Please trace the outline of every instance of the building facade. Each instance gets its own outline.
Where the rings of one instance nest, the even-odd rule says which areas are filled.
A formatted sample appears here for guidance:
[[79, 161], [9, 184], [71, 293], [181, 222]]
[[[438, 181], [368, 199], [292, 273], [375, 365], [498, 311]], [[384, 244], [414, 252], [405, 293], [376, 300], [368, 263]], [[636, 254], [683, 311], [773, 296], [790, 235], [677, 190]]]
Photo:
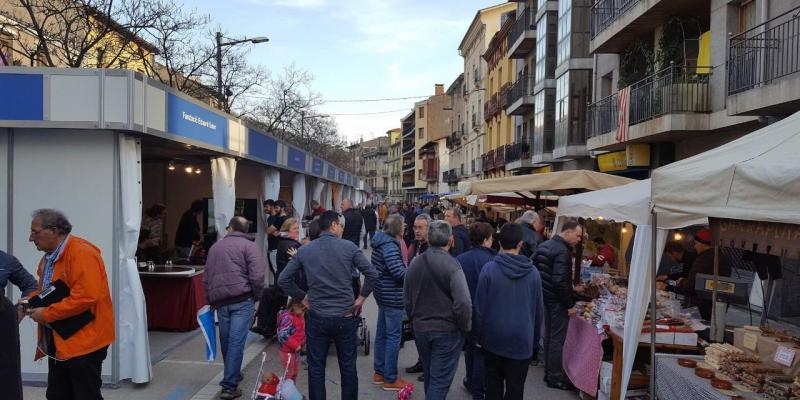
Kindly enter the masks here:
[[484, 150], [485, 126], [484, 121], [484, 104], [487, 98], [487, 89], [484, 84], [486, 75], [488, 70], [486, 61], [483, 57], [488, 45], [495, 33], [499, 31], [502, 14], [515, 10], [515, 3], [507, 2], [479, 10], [470, 25], [458, 48], [459, 53], [464, 61], [464, 104], [465, 132], [461, 142], [462, 156], [465, 165], [464, 180], [481, 179], [483, 170], [482, 157]]
[[386, 132], [389, 139], [387, 162], [387, 167], [388, 185], [386, 198], [392, 202], [398, 202], [403, 200], [402, 179], [402, 164], [401, 160], [402, 146], [402, 128], [396, 128]]
[[413, 201], [425, 191], [424, 182], [418, 183], [418, 161], [419, 152], [417, 147], [416, 114], [416, 108], [400, 120], [402, 132], [401, 141], [401, 182], [403, 193], [403, 199], [407, 201]]
[[365, 162], [365, 174], [364, 181], [372, 191], [375, 200], [380, 201], [387, 196], [388, 184], [388, 151], [389, 137], [381, 137], [377, 145], [366, 150], [363, 155]]
[[599, 170], [637, 177], [647, 177], [651, 169], [703, 152], [737, 138], [798, 109], [800, 91], [799, 64], [795, 56], [800, 46], [792, 30], [800, 28], [796, 15], [800, 1], [757, 0], [747, 1], [708, 0], [696, 1], [628, 1], [623, 3], [605, 0], [591, 6], [590, 51], [594, 54], [595, 64], [593, 101], [588, 110], [589, 117], [587, 150], [608, 153], [597, 156]]
[[514, 65], [507, 53], [507, 37], [514, 24], [516, 9], [500, 15], [501, 25], [499, 30], [491, 39], [483, 56], [487, 64], [488, 72], [484, 78], [484, 85], [487, 97], [483, 107], [485, 128], [484, 145], [484, 153], [482, 154], [483, 174], [484, 178], [494, 178], [506, 176], [505, 161], [506, 149], [513, 140], [513, 119], [505, 112], [507, 95], [513, 81], [514, 73]]
[[446, 142], [446, 147], [448, 151], [449, 164], [449, 168], [442, 170], [442, 192], [452, 192], [457, 190], [458, 183], [464, 176], [469, 167], [469, 160], [465, 155], [466, 151], [464, 143], [466, 140], [466, 130], [468, 123], [465, 113], [466, 86], [464, 80], [464, 74], [462, 73], [454, 80], [448, 88], [446, 93], [450, 98], [450, 108], [451, 110], [450, 127], [451, 134]]
[[446, 144], [450, 135], [452, 113], [450, 97], [445, 93], [443, 84], [435, 84], [434, 95], [422, 101], [415, 103], [416, 121], [416, 139], [415, 146], [417, 150], [419, 166], [417, 180], [418, 187], [423, 187], [426, 193], [440, 193], [441, 172], [449, 168], [449, 150]]

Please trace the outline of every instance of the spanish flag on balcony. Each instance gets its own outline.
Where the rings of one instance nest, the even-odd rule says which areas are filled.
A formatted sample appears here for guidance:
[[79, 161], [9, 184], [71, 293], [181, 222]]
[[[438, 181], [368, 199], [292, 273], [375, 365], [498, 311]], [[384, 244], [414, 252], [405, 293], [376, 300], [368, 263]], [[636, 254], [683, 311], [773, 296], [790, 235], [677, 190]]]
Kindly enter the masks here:
[[699, 42], [699, 47], [696, 72], [698, 74], [709, 74], [711, 71], [710, 64], [711, 66], [711, 49], [710, 47], [711, 43], [711, 39], [710, 30], [700, 35]]

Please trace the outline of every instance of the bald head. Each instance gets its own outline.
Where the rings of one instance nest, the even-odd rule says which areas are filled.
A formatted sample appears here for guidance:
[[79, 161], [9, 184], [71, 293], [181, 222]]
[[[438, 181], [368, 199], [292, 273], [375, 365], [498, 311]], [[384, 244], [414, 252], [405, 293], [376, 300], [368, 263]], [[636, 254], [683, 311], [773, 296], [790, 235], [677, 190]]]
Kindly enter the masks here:
[[235, 232], [246, 233], [249, 231], [249, 222], [246, 218], [239, 216], [235, 216], [229, 221], [228, 227], [231, 232]]
[[341, 204], [341, 208], [343, 212], [348, 210], [352, 208], [353, 206], [352, 200], [348, 198], [344, 198], [346, 199], [343, 199]]

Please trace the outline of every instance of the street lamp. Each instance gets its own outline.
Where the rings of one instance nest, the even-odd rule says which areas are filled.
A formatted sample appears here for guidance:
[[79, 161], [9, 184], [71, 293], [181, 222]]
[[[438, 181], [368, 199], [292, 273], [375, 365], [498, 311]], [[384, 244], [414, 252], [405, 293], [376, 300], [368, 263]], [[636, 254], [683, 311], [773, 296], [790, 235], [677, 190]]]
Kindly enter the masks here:
[[268, 42], [269, 38], [263, 36], [259, 36], [254, 38], [230, 41], [222, 43], [223, 35], [221, 32], [216, 32], [216, 51], [217, 73], [217, 96], [221, 106], [226, 100], [223, 92], [222, 75], [222, 47], [232, 46], [248, 42], [254, 44]]

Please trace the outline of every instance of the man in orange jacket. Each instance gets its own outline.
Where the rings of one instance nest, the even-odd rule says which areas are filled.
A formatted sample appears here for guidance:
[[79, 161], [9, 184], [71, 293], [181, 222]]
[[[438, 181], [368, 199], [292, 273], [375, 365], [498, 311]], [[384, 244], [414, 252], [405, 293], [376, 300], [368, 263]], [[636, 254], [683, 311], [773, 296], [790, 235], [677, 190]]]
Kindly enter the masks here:
[[[30, 309], [27, 314], [39, 324], [36, 360], [48, 356], [48, 385], [46, 393], [47, 400], [101, 400], [101, 368], [109, 346], [114, 340], [114, 316], [104, 263], [98, 248], [84, 239], [71, 235], [72, 226], [62, 212], [50, 209], [40, 209], [33, 213], [29, 240], [33, 242], [37, 249], [45, 253], [38, 266], [39, 292], [60, 279], [69, 289], [71, 294], [60, 301], [44, 307]], [[95, 318], [66, 339], [49, 327], [51, 323], [79, 315], [88, 310]]]

